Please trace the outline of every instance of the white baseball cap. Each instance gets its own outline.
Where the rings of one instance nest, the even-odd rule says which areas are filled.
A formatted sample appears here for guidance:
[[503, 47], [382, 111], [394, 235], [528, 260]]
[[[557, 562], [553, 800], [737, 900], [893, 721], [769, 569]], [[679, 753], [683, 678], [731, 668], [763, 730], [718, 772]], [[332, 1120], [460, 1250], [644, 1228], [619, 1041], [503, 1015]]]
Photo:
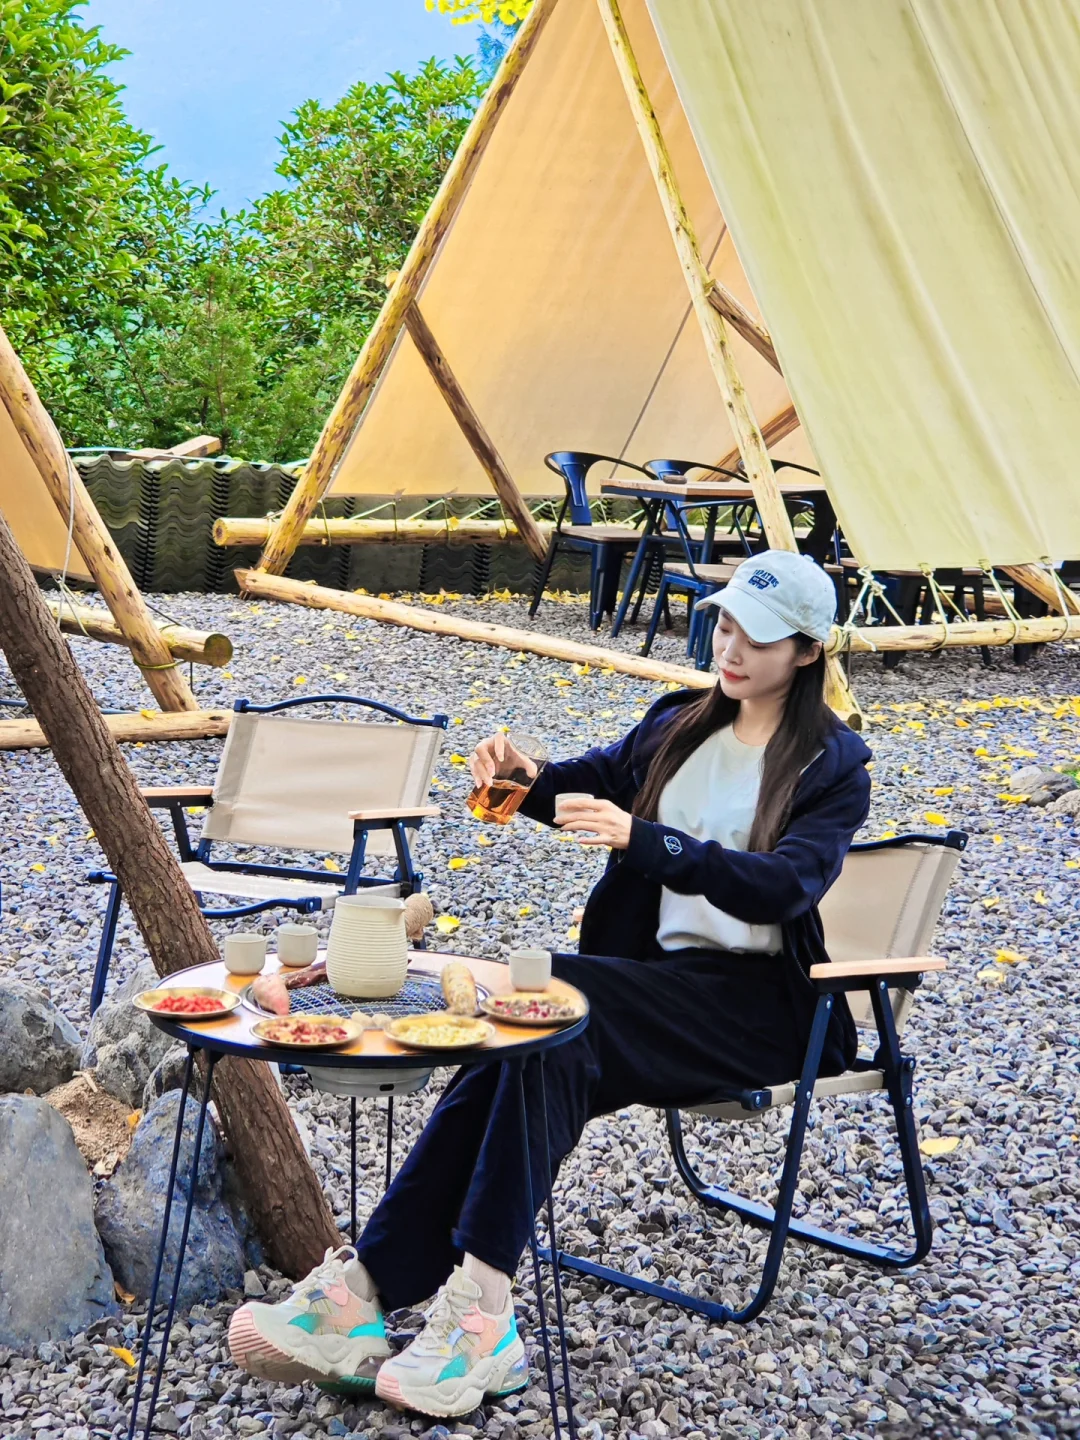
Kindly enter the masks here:
[[745, 560], [736, 570], [725, 588], [697, 602], [696, 609], [712, 606], [724, 609], [754, 643], [769, 644], [799, 632], [822, 642], [829, 639], [836, 613], [836, 595], [832, 581], [810, 557], [783, 550], [768, 550]]

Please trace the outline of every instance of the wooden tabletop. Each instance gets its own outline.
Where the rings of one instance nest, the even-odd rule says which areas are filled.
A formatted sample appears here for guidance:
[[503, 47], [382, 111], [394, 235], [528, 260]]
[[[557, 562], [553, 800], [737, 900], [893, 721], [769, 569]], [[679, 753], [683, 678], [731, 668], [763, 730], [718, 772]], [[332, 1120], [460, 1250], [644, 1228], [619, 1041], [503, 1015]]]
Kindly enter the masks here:
[[[602, 494], [639, 497], [648, 499], [659, 498], [690, 500], [725, 500], [754, 502], [754, 492], [749, 483], [725, 480], [709, 481], [693, 481], [671, 484], [643, 479], [639, 480], [616, 480], [602, 483], [600, 489]], [[778, 480], [779, 489], [783, 494], [798, 495], [824, 492], [826, 488], [820, 477], [807, 475], [803, 480]]]
[[[563, 1027], [535, 1027], [506, 1024], [486, 1015], [496, 1034], [482, 1049], [455, 1051], [420, 1051], [398, 1044], [380, 1030], [367, 1030], [354, 1044], [323, 1050], [282, 1049], [270, 1046], [251, 1033], [254, 1025], [267, 1016], [242, 1004], [224, 1019], [194, 1024], [152, 1016], [153, 1022], [180, 1041], [230, 1053], [243, 1053], [276, 1062], [369, 1069], [401, 1068], [404, 1060], [433, 1066], [472, 1063], [481, 1058], [514, 1058], [532, 1050], [554, 1047], [582, 1031], [585, 1020]], [[508, 965], [466, 956], [420, 951], [410, 951], [409, 973], [426, 972], [436, 974], [450, 961], [465, 961], [479, 984], [493, 995], [513, 993]], [[160, 982], [160, 987], [207, 986], [239, 994], [255, 977], [232, 975], [220, 961], [174, 973]], [[583, 998], [576, 988], [554, 977], [549, 988], [553, 995], [576, 1001]], [[377, 999], [356, 999], [354, 1009], [376, 1014], [381, 1002]], [[269, 956], [262, 974], [287, 973], [274, 956]]]

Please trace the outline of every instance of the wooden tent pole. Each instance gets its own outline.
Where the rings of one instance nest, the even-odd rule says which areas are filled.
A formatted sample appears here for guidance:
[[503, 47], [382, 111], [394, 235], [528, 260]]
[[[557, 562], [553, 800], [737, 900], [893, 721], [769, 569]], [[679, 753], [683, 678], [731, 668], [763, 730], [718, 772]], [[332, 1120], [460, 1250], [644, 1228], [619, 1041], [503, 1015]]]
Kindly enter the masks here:
[[[172, 655], [179, 660], [221, 668], [231, 662], [234, 653], [231, 640], [223, 634], [197, 631], [181, 625], [165, 623], [156, 625]], [[129, 642], [108, 610], [72, 603], [68, 598], [58, 601], [47, 598], [48, 607], [63, 631], [72, 635], [124, 645]]]
[[711, 279], [707, 294], [708, 302], [757, 352], [763, 356], [778, 373], [782, 372], [771, 336], [768, 331], [732, 293], [718, 281]]
[[[0, 640], [12, 673], [38, 718], [58, 763], [121, 885], [159, 975], [219, 959], [213, 936], [163, 832], [141, 796], [134, 776], [121, 756], [83, 676], [45, 604], [32, 573], [5, 521], [0, 515]], [[273, 1262], [295, 1277], [317, 1264], [327, 1246], [336, 1246], [340, 1238], [287, 1107], [268, 1066], [254, 1061], [225, 1056], [216, 1068], [213, 1092], [256, 1229]]]
[[[668, 149], [632, 48], [618, 0], [597, 0], [600, 14], [667, 221], [704, 341], [708, 356], [742, 458], [768, 542], [772, 548], [797, 551], [797, 542], [763, 437], [731, 351], [724, 318], [711, 297], [722, 298], [704, 263], [689, 214], [683, 201]], [[830, 705], [850, 724], [861, 729], [861, 714], [839, 662], [831, 658], [827, 661], [827, 695]]]
[[[327, 546], [362, 543], [379, 544], [447, 544], [452, 546], [477, 543], [486, 545], [512, 541], [520, 537], [513, 521], [469, 518], [443, 520], [406, 518], [398, 521], [365, 517], [344, 517], [309, 520], [299, 535], [297, 543], [303, 546]], [[215, 521], [213, 529], [214, 543], [222, 547], [261, 545], [268, 539], [273, 523], [266, 517], [241, 518], [226, 516]], [[542, 540], [546, 543], [553, 528], [552, 522], [533, 520]]]
[[405, 311], [405, 325], [429, 373], [473, 452], [490, 479], [506, 513], [512, 518], [522, 539], [535, 558], [542, 562], [546, 552], [545, 541], [527, 505], [496, 447], [469, 401], [418, 306], [414, 301]]
[[428, 633], [462, 639], [614, 671], [646, 680], [672, 682], [691, 688], [712, 688], [716, 678], [709, 673], [632, 654], [607, 649], [534, 630], [521, 630], [441, 612], [431, 607], [397, 602], [269, 575], [260, 571], [239, 569], [234, 572], [241, 589], [252, 596], [295, 603], [315, 609], [328, 609]]
[[535, 0], [472, 120], [414, 240], [407, 257], [370, 332], [318, 440], [307, 467], [284, 508], [259, 563], [259, 569], [281, 575], [292, 556], [300, 532], [328, 488], [403, 326], [408, 308], [416, 300], [441, 243], [459, 209], [496, 126], [558, 0]]
[[[1062, 595], [1048, 573], [1037, 565], [1002, 566], [1001, 568], [1012, 580], [1025, 588], [1039, 600], [1049, 605], [1052, 611], [1062, 613]], [[1061, 588], [1066, 596], [1065, 604], [1069, 606], [1069, 614], [1080, 613], [1080, 600], [1062, 584]]]
[[8, 411], [22, 441], [66, 525], [72, 519], [73, 542], [88, 567], [150, 689], [163, 710], [173, 711], [198, 710], [198, 705], [172, 653], [155, 624], [126, 565], [64, 447], [60, 437], [5, 333], [0, 327], [0, 399]]

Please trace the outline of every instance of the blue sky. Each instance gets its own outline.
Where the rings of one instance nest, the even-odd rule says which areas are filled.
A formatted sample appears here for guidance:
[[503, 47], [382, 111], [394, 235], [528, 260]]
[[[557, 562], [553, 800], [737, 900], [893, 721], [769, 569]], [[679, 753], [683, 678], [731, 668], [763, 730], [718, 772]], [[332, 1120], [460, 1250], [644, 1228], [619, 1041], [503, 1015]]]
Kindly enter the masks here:
[[357, 79], [378, 80], [391, 69], [411, 70], [421, 59], [472, 52], [478, 33], [476, 26], [452, 27], [446, 17], [427, 12], [421, 0], [202, 0], [89, 0], [82, 10], [84, 24], [101, 26], [103, 37], [133, 53], [116, 67], [116, 78], [126, 86], [125, 103], [130, 119], [164, 146], [161, 155], [181, 179], [211, 184], [220, 192], [213, 205], [235, 209], [272, 187], [281, 122], [307, 97], [333, 102]]

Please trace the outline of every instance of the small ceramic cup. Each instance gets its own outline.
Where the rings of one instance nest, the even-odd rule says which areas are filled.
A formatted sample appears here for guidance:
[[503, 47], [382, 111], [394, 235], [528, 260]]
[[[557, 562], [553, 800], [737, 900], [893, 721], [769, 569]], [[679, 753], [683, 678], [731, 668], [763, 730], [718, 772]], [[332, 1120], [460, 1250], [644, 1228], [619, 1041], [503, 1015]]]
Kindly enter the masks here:
[[241, 933], [227, 936], [224, 941], [222, 952], [226, 969], [236, 975], [254, 975], [260, 973], [265, 963], [267, 944], [267, 940], [264, 935], [249, 933]]
[[319, 932], [315, 926], [296, 923], [285, 923], [278, 926], [276, 931], [277, 953], [282, 965], [288, 967], [306, 967], [314, 963], [318, 956]]
[[596, 798], [591, 794], [580, 792], [563, 792], [556, 795], [555, 800], [555, 821], [557, 825], [567, 817], [563, 812], [564, 803], [568, 801]]
[[541, 991], [546, 989], [550, 983], [552, 972], [552, 955], [549, 951], [537, 949], [511, 951], [509, 958], [509, 965], [511, 982], [515, 989], [523, 991]]

